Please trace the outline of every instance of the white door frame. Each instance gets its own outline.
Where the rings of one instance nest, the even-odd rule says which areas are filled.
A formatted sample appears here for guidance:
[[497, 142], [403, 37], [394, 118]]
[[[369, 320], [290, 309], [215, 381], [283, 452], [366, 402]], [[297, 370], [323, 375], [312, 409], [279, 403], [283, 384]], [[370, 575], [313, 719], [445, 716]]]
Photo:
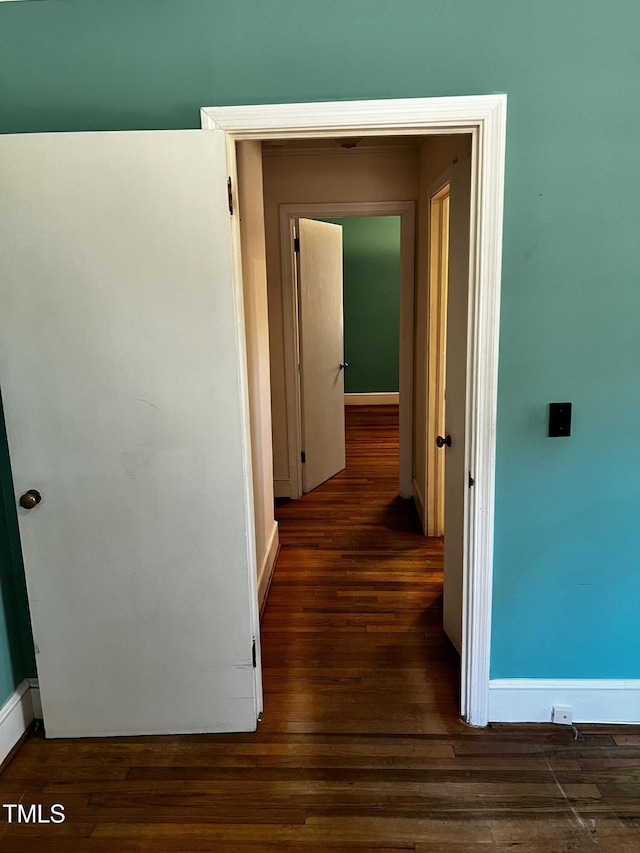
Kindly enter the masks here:
[[[467, 389], [466, 466], [475, 484], [466, 490], [464, 536], [463, 626], [461, 668], [461, 716], [469, 725], [483, 725], [488, 723], [493, 553], [496, 425], [500, 294], [507, 95], [489, 95], [437, 98], [268, 105], [202, 108], [202, 127], [226, 132], [229, 174], [235, 186], [236, 178], [236, 142], [248, 139], [255, 140], [357, 136], [388, 136], [470, 134], [472, 138], [472, 167]], [[240, 245], [239, 218], [233, 217], [231, 233], [238, 253]], [[241, 269], [237, 263], [234, 275], [238, 300], [242, 300]]]
[[288, 441], [290, 497], [297, 500], [302, 494], [300, 373], [297, 368], [299, 348], [298, 303], [295, 275], [295, 263], [293, 249], [293, 232], [295, 220], [299, 218], [336, 218], [378, 216], [400, 216], [401, 223], [400, 344], [399, 398], [400, 438], [400, 495], [405, 498], [412, 497], [412, 446], [413, 342], [415, 210], [415, 201], [395, 202], [305, 203], [280, 205], [280, 222], [284, 347]]

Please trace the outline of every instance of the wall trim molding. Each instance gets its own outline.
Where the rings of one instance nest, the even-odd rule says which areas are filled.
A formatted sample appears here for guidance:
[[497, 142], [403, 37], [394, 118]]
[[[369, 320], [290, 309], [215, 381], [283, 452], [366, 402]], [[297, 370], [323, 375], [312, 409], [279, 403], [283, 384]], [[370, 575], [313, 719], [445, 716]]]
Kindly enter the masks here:
[[269, 536], [265, 553], [260, 565], [258, 577], [258, 601], [260, 613], [262, 613], [272, 578], [276, 560], [280, 547], [278, 531], [278, 524], [274, 519], [272, 528]]
[[640, 724], [640, 680], [558, 679], [491, 679], [489, 683], [489, 720], [493, 722], [551, 722], [551, 709], [553, 705], [567, 705], [573, 708], [573, 722], [579, 723]]
[[[466, 133], [472, 137], [469, 289], [467, 347], [467, 420], [465, 440], [465, 466], [475, 481], [473, 489], [465, 489], [463, 560], [463, 594], [460, 714], [467, 724], [481, 727], [488, 723], [491, 633], [498, 361], [507, 101], [506, 94], [425, 98], [269, 104], [201, 108], [201, 128], [225, 131], [229, 175], [235, 178], [236, 143], [245, 139], [315, 139], [319, 137], [362, 136], [412, 136]], [[231, 219], [232, 240], [239, 245], [240, 238], [237, 217]], [[233, 281], [240, 300], [242, 291], [241, 275]], [[411, 496], [411, 470], [406, 489]]]
[[399, 405], [399, 392], [350, 392], [344, 394], [344, 401], [345, 405]]
[[29, 680], [24, 679], [0, 708], [0, 765], [5, 761], [28, 729], [34, 719], [34, 712], [32, 702], [32, 693]]

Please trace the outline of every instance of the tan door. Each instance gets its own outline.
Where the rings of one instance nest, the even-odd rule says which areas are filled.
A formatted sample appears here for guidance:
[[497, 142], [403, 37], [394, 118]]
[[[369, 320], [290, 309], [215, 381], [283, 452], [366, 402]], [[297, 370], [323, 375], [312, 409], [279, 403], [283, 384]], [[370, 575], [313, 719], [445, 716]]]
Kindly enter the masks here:
[[299, 244], [298, 271], [300, 349], [301, 405], [303, 492], [308, 492], [337, 473], [345, 467], [343, 297], [342, 228], [338, 225], [300, 218], [297, 225]]
[[429, 198], [429, 221], [430, 225], [429, 244], [429, 304], [428, 355], [429, 375], [427, 433], [428, 440], [427, 455], [427, 497], [423, 527], [427, 536], [444, 537], [445, 468], [447, 455], [436, 445], [436, 436], [446, 434], [445, 401], [446, 373], [446, 341], [449, 245], [449, 215], [450, 187], [448, 182]]
[[252, 660], [258, 602], [248, 545], [253, 517], [246, 475], [246, 413], [242, 369], [242, 326], [234, 293], [225, 140], [221, 131], [32, 134], [0, 137], [0, 253], [3, 270], [3, 297], [0, 315], [0, 370], [16, 499], [32, 490], [42, 497], [32, 509], [17, 507], [45, 725], [49, 737], [67, 737], [254, 730], [261, 701], [259, 676]]
[[467, 382], [467, 342], [469, 275], [471, 157], [466, 157], [452, 167], [450, 182], [449, 221], [449, 277], [447, 303], [446, 386], [445, 413], [446, 435], [451, 437], [451, 445], [443, 447], [440, 452], [446, 454], [445, 471], [444, 557], [444, 629], [458, 651], [462, 650], [462, 607], [464, 564], [464, 521], [468, 484], [465, 447]]

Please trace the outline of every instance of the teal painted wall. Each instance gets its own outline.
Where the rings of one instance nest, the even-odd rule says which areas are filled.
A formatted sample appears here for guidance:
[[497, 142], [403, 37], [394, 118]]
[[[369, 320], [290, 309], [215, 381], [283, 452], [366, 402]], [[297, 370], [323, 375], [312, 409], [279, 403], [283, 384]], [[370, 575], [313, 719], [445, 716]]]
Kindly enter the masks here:
[[[505, 92], [509, 94], [498, 421], [492, 671], [495, 676], [640, 678], [640, 538], [637, 533], [640, 501], [640, 356], [638, 262], [640, 207], [640, 171], [637, 167], [640, 6], [636, 0], [540, 0], [532, 4], [507, 0], [396, 0], [323, 0], [319, 2], [244, 0], [48, 0], [0, 4], [0, 132], [198, 127], [200, 105], [433, 96]], [[574, 431], [570, 439], [545, 438], [547, 403], [566, 400], [574, 402]]]
[[400, 278], [400, 217], [351, 217], [327, 220], [341, 225], [343, 229], [344, 319], [344, 353], [350, 367], [345, 375], [345, 393], [390, 392], [399, 390], [399, 300]]

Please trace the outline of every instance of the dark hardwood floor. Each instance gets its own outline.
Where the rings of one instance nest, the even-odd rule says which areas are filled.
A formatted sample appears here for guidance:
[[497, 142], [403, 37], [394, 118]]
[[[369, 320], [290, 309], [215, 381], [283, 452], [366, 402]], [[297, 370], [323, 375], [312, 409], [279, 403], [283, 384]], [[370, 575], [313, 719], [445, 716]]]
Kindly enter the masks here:
[[593, 851], [636, 853], [640, 850], [640, 727], [581, 726], [578, 741], [564, 726], [504, 726], [470, 729], [458, 721], [458, 659], [441, 630], [442, 544], [422, 537], [413, 506], [397, 498], [397, 411], [392, 407], [348, 409], [348, 461], [346, 470], [301, 500], [278, 507], [282, 547], [263, 620], [264, 715], [257, 734], [46, 741], [39, 732], [29, 740], [0, 777], [1, 803], [64, 804], [67, 820], [61, 825], [7, 824], [5, 810], [0, 815], [0, 851], [199, 853], [204, 850], [231, 853], [351, 853], [403, 851], [446, 853]]
[[457, 727], [458, 685], [458, 656], [442, 633], [442, 540], [424, 538], [412, 502], [398, 498], [398, 442], [397, 407], [357, 407], [347, 407], [347, 469], [298, 501], [287, 502], [278, 510], [282, 545], [263, 621], [265, 691], [264, 727], [287, 732], [384, 736], [418, 734]]

